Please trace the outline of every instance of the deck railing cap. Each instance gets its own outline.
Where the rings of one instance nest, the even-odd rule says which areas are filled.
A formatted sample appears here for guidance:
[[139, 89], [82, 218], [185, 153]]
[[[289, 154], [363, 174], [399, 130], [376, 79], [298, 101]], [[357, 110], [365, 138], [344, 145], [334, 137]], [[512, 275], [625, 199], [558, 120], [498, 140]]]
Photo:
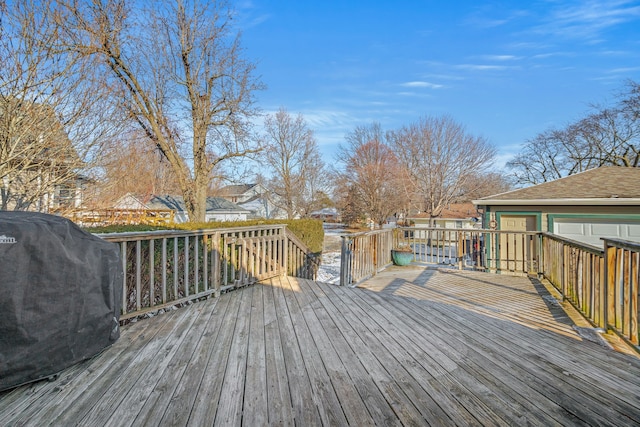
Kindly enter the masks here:
[[95, 233], [95, 235], [106, 240], [112, 241], [133, 240], [144, 239], [152, 236], [156, 238], [189, 236], [198, 235], [210, 234], [218, 232], [227, 233], [242, 231], [247, 231], [271, 229], [282, 229], [286, 228], [286, 224], [275, 224], [271, 225], [247, 226], [240, 227], [185, 230], [161, 230], [141, 231], [131, 232], [109, 233]]

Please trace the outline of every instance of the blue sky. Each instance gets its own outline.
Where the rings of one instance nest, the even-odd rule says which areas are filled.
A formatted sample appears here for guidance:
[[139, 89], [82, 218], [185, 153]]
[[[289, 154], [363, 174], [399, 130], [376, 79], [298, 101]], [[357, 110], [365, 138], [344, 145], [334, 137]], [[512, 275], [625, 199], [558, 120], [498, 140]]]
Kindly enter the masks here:
[[405, 0], [391, 1], [331, 0], [313, 1], [291, 0], [241, 0], [236, 5], [246, 56], [257, 63], [257, 73], [268, 88], [258, 94], [258, 102], [264, 113], [272, 113], [284, 106], [292, 114], [301, 113], [314, 131], [325, 160], [331, 164], [345, 135], [357, 126], [379, 122], [384, 129], [394, 129], [414, 122], [422, 116], [449, 114], [474, 135], [486, 137], [499, 151], [496, 167], [501, 168], [526, 140], [551, 127], [561, 127], [584, 116], [592, 103], [610, 103], [627, 78], [640, 82], [640, 1], [597, 0], [591, 1], [473, 1]]

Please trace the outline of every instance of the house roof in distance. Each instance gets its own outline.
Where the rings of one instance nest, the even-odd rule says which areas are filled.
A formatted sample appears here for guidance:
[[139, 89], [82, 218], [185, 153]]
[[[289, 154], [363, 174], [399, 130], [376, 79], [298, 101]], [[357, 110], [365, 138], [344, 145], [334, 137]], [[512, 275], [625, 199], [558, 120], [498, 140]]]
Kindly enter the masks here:
[[[183, 196], [161, 195], [154, 195], [150, 200], [148, 204], [151, 207], [157, 209], [170, 209], [178, 211], [186, 211], [186, 206], [182, 197]], [[215, 211], [249, 212], [247, 210], [225, 199], [218, 197], [207, 197], [206, 212]]]
[[604, 166], [533, 186], [486, 197], [472, 201], [477, 205], [522, 205], [526, 204], [557, 205], [640, 205], [640, 168], [611, 166]]
[[257, 185], [255, 182], [250, 184], [240, 184], [228, 185], [220, 189], [220, 194], [226, 196], [236, 195], [240, 195], [245, 193]]
[[[465, 202], [461, 203], [454, 203], [444, 208], [438, 218], [441, 219], [468, 219], [479, 216], [478, 215], [476, 208], [471, 202]], [[409, 215], [409, 218], [413, 219], [422, 218], [430, 218], [430, 215], [426, 213], [417, 213], [419, 214]]]

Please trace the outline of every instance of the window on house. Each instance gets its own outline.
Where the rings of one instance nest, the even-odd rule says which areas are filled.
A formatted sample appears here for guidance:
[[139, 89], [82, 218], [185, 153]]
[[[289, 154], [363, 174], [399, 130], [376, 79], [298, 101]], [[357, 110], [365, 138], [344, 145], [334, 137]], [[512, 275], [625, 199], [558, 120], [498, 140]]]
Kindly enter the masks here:
[[56, 203], [58, 207], [73, 207], [75, 194], [71, 188], [63, 187], [58, 189]]

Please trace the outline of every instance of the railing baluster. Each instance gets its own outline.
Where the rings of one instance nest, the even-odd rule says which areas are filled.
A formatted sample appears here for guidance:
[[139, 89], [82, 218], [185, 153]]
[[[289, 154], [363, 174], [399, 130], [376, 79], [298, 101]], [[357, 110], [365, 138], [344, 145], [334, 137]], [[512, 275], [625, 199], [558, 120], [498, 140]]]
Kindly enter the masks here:
[[167, 288], [166, 290], [167, 284], [167, 238], [163, 236], [162, 241], [162, 302], [164, 305], [167, 301]]
[[184, 296], [187, 297], [189, 296], [189, 236], [184, 236]]
[[123, 273], [122, 294], [122, 307], [121, 314], [124, 315], [127, 313], [128, 301], [127, 276], [128, 269], [127, 266], [127, 242], [122, 240], [121, 245], [121, 251], [122, 267], [124, 274]]
[[155, 262], [154, 260], [155, 256], [154, 251], [155, 246], [154, 243], [154, 239], [150, 239], [149, 242], [149, 294], [150, 306], [155, 306], [155, 270], [154, 266]]
[[135, 260], [136, 266], [135, 270], [136, 274], [135, 281], [136, 287], [135, 291], [136, 299], [136, 310], [141, 310], [141, 241], [137, 240], [135, 248]]
[[203, 285], [203, 290], [206, 291], [210, 289], [208, 276], [209, 272], [209, 264], [208, 260], [209, 256], [209, 237], [211, 237], [207, 234], [202, 236], [203, 242], [202, 249], [203, 263], [202, 261], [203, 269], [203, 277], [202, 281]]
[[199, 255], [200, 257], [199, 250], [199, 239], [200, 239], [197, 235], [194, 239], [194, 248], [193, 252], [194, 254], [194, 268], [193, 266], [194, 274], [194, 292], [195, 294], [199, 293]]

